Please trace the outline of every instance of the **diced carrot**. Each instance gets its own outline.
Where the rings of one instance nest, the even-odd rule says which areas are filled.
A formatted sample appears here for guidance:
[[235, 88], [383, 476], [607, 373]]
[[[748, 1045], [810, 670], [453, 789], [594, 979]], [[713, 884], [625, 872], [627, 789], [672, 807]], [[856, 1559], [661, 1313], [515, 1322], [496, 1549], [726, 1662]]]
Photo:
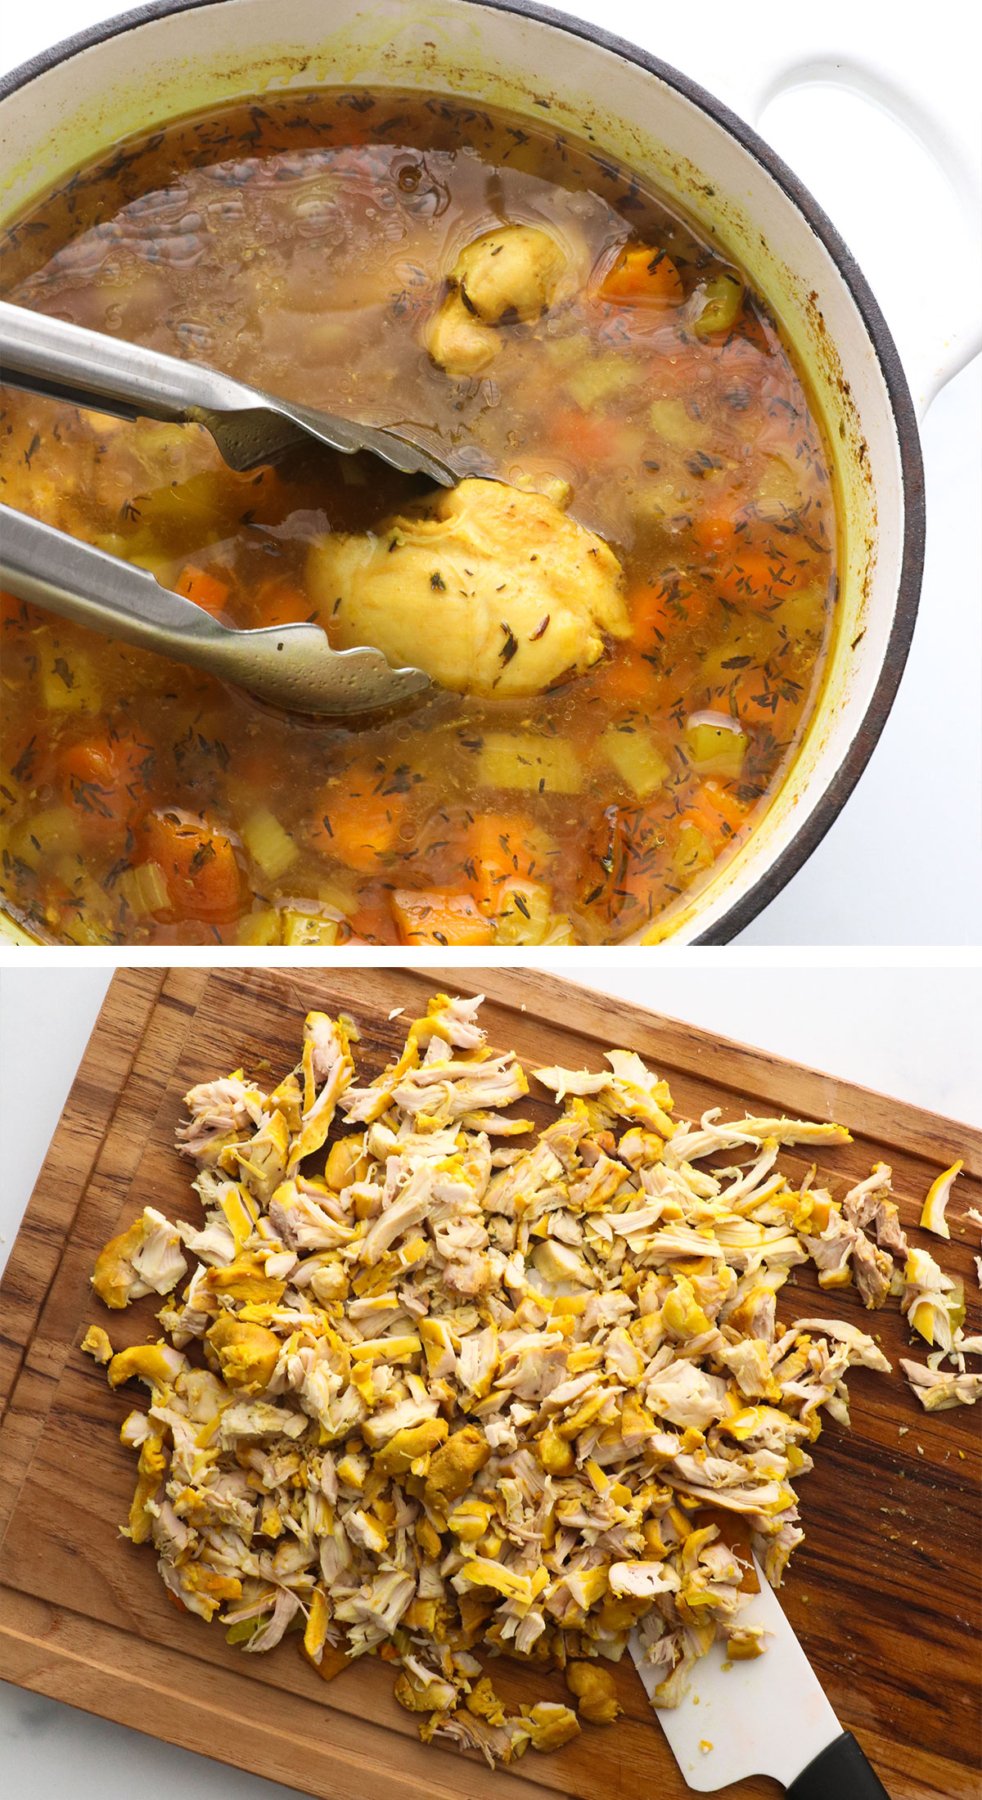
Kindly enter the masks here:
[[744, 822], [748, 809], [727, 785], [711, 777], [701, 783], [694, 797], [680, 816], [680, 823], [693, 825], [716, 847], [732, 839]]
[[671, 572], [651, 583], [643, 583], [633, 588], [627, 596], [626, 604], [632, 620], [632, 641], [640, 651], [648, 651], [703, 620], [708, 612], [710, 600], [706, 592], [692, 587], [683, 577]]
[[394, 944], [400, 942], [387, 895], [371, 888], [359, 895], [357, 910], [350, 916], [350, 924], [353, 936], [351, 940], [363, 943]]
[[219, 616], [225, 611], [231, 590], [230, 583], [193, 564], [188, 564], [183, 570], [178, 580], [176, 592], [214, 616]]
[[657, 304], [679, 305], [684, 298], [684, 289], [677, 267], [665, 251], [649, 245], [631, 245], [624, 249], [599, 286], [599, 294], [602, 299], [617, 304], [640, 305]]
[[491, 914], [497, 910], [500, 890], [503, 883], [517, 876], [524, 879], [541, 878], [546, 874], [543, 857], [538, 852], [536, 828], [528, 815], [520, 812], [511, 814], [488, 813], [475, 818], [468, 826], [465, 836], [462, 859], [468, 890], [482, 911]]
[[204, 920], [209, 922], [228, 921], [240, 911], [243, 901], [243, 880], [232, 842], [226, 834], [212, 827], [205, 821], [192, 819], [183, 814], [161, 809], [150, 814], [142, 824], [139, 835], [143, 855], [163, 870], [173, 910], [180, 918]]
[[408, 802], [406, 794], [395, 789], [391, 776], [383, 769], [355, 764], [321, 792], [309, 839], [316, 849], [349, 869], [370, 874], [397, 846], [400, 827], [405, 820]]
[[732, 690], [733, 702], [742, 725], [751, 727], [766, 728], [779, 743], [789, 740], [793, 727], [794, 702], [771, 683], [763, 669], [755, 667], [742, 672]]
[[725, 552], [735, 557], [748, 543], [746, 528], [738, 532], [737, 526], [744, 522], [746, 515], [741, 513], [741, 503], [735, 496], [721, 495], [713, 505], [702, 511], [694, 518], [691, 529], [693, 539], [702, 550], [719, 553]]
[[606, 809], [584, 841], [588, 852], [582, 872], [580, 904], [585, 912], [604, 918], [619, 932], [637, 929], [650, 914], [653, 897], [658, 888], [666, 830], [666, 807], [660, 800], [652, 805]]
[[20, 629], [28, 623], [29, 611], [27, 603], [22, 601], [15, 596], [5, 591], [0, 591], [0, 625], [9, 629]]
[[470, 893], [436, 890], [395, 890], [391, 898], [392, 911], [403, 943], [415, 945], [488, 945], [493, 936], [491, 924], [481, 913]]
[[798, 590], [806, 576], [792, 561], [775, 551], [759, 550], [736, 542], [731, 548], [724, 550], [710, 571], [712, 581], [718, 594], [730, 602], [757, 610], [767, 611]]
[[278, 576], [261, 584], [252, 596], [252, 611], [256, 625], [260, 627], [308, 621], [315, 609], [310, 598], [295, 582], [284, 576]]
[[67, 803], [77, 809], [88, 835], [112, 836], [122, 824], [134, 822], [146, 804], [147, 775], [154, 755], [152, 747], [131, 735], [108, 735], [83, 739], [61, 749], [56, 758], [57, 772]]
[[552, 414], [550, 421], [550, 436], [552, 443], [579, 462], [585, 463], [605, 461], [615, 454], [624, 428], [623, 421], [597, 414], [589, 414], [575, 406], [558, 407]]
[[610, 703], [611, 710], [651, 707], [655, 704], [655, 676], [651, 664], [638, 655], [622, 652], [598, 666], [594, 676], [602, 683], [604, 699]]

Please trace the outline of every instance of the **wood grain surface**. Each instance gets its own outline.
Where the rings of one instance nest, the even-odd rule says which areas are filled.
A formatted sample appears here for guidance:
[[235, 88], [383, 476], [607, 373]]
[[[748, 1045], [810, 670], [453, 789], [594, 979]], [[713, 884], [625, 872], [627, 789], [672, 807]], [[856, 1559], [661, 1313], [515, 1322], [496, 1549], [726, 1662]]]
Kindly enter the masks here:
[[[352, 1013], [362, 1030], [359, 1067], [373, 1074], [403, 1041], [406, 1022], [438, 988], [488, 994], [484, 1020], [494, 1045], [515, 1048], [526, 1062], [596, 1067], [605, 1046], [634, 1046], [670, 1081], [681, 1117], [720, 1103], [728, 1113], [788, 1111], [848, 1123], [855, 1142], [823, 1153], [819, 1171], [837, 1193], [882, 1158], [892, 1163], [905, 1226], [913, 1229], [930, 1179], [957, 1154], [967, 1163], [950, 1208], [953, 1243], [925, 1240], [970, 1293], [968, 1329], [979, 1330], [979, 1297], [972, 1261], [979, 1230], [961, 1223], [968, 1205], [982, 1206], [982, 1133], [531, 971], [362, 969], [128, 971], [116, 975], [33, 1195], [0, 1295], [0, 1676], [329, 1800], [680, 1800], [686, 1790], [629, 1664], [617, 1671], [624, 1716], [612, 1730], [590, 1729], [554, 1756], [528, 1755], [510, 1771], [419, 1744], [413, 1720], [393, 1702], [391, 1671], [368, 1658], [325, 1687], [289, 1641], [267, 1656], [248, 1657], [226, 1645], [222, 1632], [172, 1608], [149, 1553], [118, 1537], [134, 1482], [134, 1457], [118, 1444], [118, 1424], [136, 1398], [108, 1391], [103, 1372], [78, 1349], [88, 1323], [108, 1323], [115, 1346], [157, 1335], [151, 1301], [109, 1318], [87, 1285], [97, 1250], [147, 1204], [189, 1217], [188, 1168], [172, 1145], [185, 1089], [241, 1063], [252, 1073], [284, 1072], [295, 1062], [304, 1012], [313, 1006]], [[851, 1432], [827, 1424], [799, 1490], [806, 1536], [781, 1598], [839, 1716], [859, 1737], [895, 1800], [978, 1800], [982, 1575], [978, 1410], [925, 1415], [901, 1377], [853, 1373]], [[781, 1293], [783, 1320], [822, 1310], [870, 1325], [853, 1292], [821, 1296], [808, 1270]], [[497, 1662], [495, 1684], [512, 1699], [565, 1697], [560, 1678]], [[892, 1362], [909, 1350], [908, 1332], [894, 1307], [875, 1315], [874, 1328]], [[730, 1800], [761, 1800], [778, 1789], [765, 1780], [727, 1789]], [[786, 1150], [782, 1165], [801, 1171], [807, 1157]], [[544, 1121], [552, 1109], [535, 1101], [530, 1110]]]

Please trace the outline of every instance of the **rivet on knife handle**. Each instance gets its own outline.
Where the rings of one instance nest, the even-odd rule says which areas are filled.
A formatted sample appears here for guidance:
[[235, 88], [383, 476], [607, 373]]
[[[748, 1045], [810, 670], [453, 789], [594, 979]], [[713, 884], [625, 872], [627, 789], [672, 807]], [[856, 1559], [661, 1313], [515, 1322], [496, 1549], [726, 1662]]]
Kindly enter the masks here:
[[808, 1764], [787, 1789], [788, 1800], [889, 1800], [889, 1796], [852, 1733], [844, 1732]]

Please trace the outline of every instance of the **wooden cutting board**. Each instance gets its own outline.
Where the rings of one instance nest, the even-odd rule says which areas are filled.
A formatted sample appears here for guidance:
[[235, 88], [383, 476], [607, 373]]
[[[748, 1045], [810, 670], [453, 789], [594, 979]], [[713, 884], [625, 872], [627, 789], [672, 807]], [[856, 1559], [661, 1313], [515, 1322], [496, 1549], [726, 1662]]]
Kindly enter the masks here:
[[[982, 1133], [527, 970], [421, 971], [343, 967], [322, 971], [123, 971], [115, 977], [18, 1236], [0, 1294], [0, 1676], [328, 1800], [679, 1800], [686, 1791], [629, 1664], [617, 1671], [624, 1716], [613, 1729], [590, 1729], [554, 1756], [529, 1753], [510, 1771], [419, 1744], [413, 1720], [391, 1699], [392, 1671], [368, 1658], [325, 1686], [288, 1642], [264, 1657], [228, 1648], [222, 1632], [172, 1608], [149, 1553], [118, 1537], [134, 1482], [134, 1458], [118, 1444], [118, 1426], [134, 1397], [109, 1392], [103, 1372], [78, 1349], [88, 1322], [108, 1317], [87, 1284], [98, 1248], [148, 1203], [176, 1216], [189, 1205], [188, 1168], [172, 1150], [184, 1090], [237, 1065], [282, 1073], [294, 1063], [306, 1009], [347, 1010], [363, 1029], [359, 1063], [373, 1074], [402, 1042], [406, 1023], [439, 988], [489, 994], [484, 1017], [493, 1045], [514, 1048], [529, 1063], [596, 1067], [605, 1046], [634, 1046], [670, 1081], [681, 1117], [721, 1102], [729, 1113], [785, 1111], [848, 1123], [856, 1141], [822, 1156], [821, 1173], [837, 1192], [883, 1158], [893, 1165], [905, 1226], [913, 1228], [930, 1179], [957, 1154], [967, 1163], [952, 1203], [953, 1244], [930, 1243], [945, 1267], [965, 1278], [970, 1328], [979, 1330], [979, 1296], [972, 1261], [979, 1231], [960, 1222], [968, 1205], [982, 1206]], [[968, 1409], [925, 1415], [902, 1378], [861, 1372], [851, 1378], [853, 1431], [827, 1424], [800, 1492], [806, 1535], [783, 1593], [785, 1608], [841, 1720], [856, 1731], [895, 1800], [975, 1800], [979, 1793], [980, 1499], [979, 1412]], [[809, 1270], [781, 1295], [782, 1318], [832, 1312], [870, 1324], [852, 1293], [820, 1297]], [[512, 1699], [564, 1697], [560, 1678], [497, 1663], [495, 1684]], [[150, 1301], [110, 1320], [114, 1344], [156, 1335]], [[892, 1361], [907, 1350], [908, 1334], [894, 1308], [875, 1315], [873, 1326]], [[763, 1780], [727, 1790], [734, 1800], [760, 1800], [778, 1789]], [[785, 1151], [784, 1166], [802, 1168], [805, 1158]]]

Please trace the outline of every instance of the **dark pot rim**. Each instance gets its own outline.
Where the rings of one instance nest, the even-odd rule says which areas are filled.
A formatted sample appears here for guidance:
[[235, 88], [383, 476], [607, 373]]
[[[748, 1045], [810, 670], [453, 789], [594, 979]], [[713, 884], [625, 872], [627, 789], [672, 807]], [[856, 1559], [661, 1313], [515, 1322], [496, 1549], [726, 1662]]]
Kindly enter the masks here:
[[[897, 438], [904, 509], [904, 545], [893, 620], [876, 685], [834, 777], [784, 849], [710, 928], [692, 940], [695, 945], [723, 945], [749, 925], [803, 866], [834, 823], [866, 767], [890, 713], [908, 657], [917, 615], [924, 561], [925, 515], [924, 473], [916, 414], [897, 348], [877, 302], [857, 262], [827, 215], [796, 175], [750, 126], [710, 93], [671, 66], [628, 41], [584, 21], [529, 0], [466, 0], [467, 4], [528, 19], [564, 31], [642, 68], [706, 113], [745, 149], [771, 176], [829, 252], [861, 316], [887, 390]], [[145, 4], [74, 34], [33, 57], [0, 80], [0, 101], [72, 56], [149, 22], [183, 11], [226, 4], [226, 0], [150, 0]]]

